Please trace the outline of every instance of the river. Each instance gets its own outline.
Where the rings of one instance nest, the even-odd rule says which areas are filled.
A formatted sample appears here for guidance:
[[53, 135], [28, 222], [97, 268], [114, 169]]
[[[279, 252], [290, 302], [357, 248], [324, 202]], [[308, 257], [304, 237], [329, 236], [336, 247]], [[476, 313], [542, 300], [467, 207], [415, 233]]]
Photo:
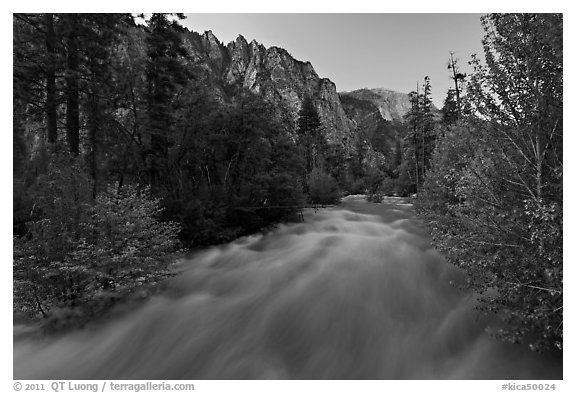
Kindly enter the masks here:
[[475, 296], [457, 288], [464, 278], [461, 271], [449, 264], [432, 248], [408, 201], [400, 198], [387, 198], [380, 204], [367, 203], [362, 196], [350, 196], [338, 207], [306, 211], [303, 223], [282, 225], [267, 234], [246, 237], [226, 245], [209, 249], [176, 264], [178, 275], [171, 280], [165, 293], [149, 300], [142, 306], [100, 327], [43, 340], [22, 336], [14, 338], [14, 379], [402, 379], [562, 379], [562, 363], [558, 355], [534, 353], [522, 346], [500, 342], [485, 332], [492, 320], [475, 312]]

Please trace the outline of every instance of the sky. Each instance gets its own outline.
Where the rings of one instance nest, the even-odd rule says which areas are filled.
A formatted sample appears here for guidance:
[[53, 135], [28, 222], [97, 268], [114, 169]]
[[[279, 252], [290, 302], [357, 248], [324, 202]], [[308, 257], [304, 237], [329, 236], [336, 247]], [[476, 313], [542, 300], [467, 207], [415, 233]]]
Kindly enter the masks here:
[[331, 14], [293, 13], [210, 14], [206, 13], [188, 14], [182, 24], [200, 34], [210, 29], [223, 44], [233, 41], [240, 33], [249, 41], [254, 39], [266, 47], [275, 46], [284, 48], [297, 60], [311, 62], [320, 77], [328, 78], [336, 84], [338, 91], [349, 91], [366, 87], [371, 88], [380, 87], [407, 93], [415, 89], [418, 82], [422, 82], [426, 75], [431, 79], [433, 102], [440, 108], [452, 81], [448, 77], [447, 62], [452, 50], [460, 61], [460, 69], [467, 73], [470, 69], [468, 62], [474, 53], [482, 55], [482, 44], [483, 30], [480, 23], [480, 14], [458, 14], [438, 13], [434, 14], [346, 13]]

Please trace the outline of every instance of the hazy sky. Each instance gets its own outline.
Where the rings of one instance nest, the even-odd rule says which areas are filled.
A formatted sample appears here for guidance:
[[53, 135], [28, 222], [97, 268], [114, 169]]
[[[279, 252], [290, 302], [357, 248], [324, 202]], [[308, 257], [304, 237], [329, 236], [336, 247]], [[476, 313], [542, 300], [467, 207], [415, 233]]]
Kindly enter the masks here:
[[338, 91], [348, 91], [366, 87], [381, 87], [403, 92], [408, 92], [415, 89], [417, 81], [422, 81], [427, 74], [431, 78], [433, 100], [439, 108], [451, 83], [446, 67], [450, 51], [454, 51], [464, 73], [469, 70], [468, 61], [473, 53], [482, 54], [481, 40], [483, 35], [479, 14], [278, 14], [256, 14], [188, 14], [183, 24], [192, 30], [202, 33], [206, 30], [211, 30], [225, 44], [233, 40], [241, 33], [248, 41], [255, 39], [266, 47], [277, 46], [284, 48], [298, 60], [311, 62], [319, 76], [331, 79], [336, 84]]

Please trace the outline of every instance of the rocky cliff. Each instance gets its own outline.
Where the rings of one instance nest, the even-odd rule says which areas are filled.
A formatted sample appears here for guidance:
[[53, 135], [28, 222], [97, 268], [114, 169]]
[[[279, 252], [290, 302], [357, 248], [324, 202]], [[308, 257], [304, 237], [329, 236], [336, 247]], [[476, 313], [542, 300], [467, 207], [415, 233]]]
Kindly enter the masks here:
[[201, 35], [193, 32], [185, 34], [184, 41], [194, 65], [203, 73], [202, 78], [208, 81], [216, 96], [225, 101], [230, 101], [239, 90], [244, 88], [262, 96], [277, 109], [278, 116], [295, 126], [304, 97], [310, 96], [316, 106], [325, 127], [327, 139], [332, 143], [342, 143], [347, 146], [353, 135], [354, 124], [347, 116], [342, 106], [334, 83], [328, 79], [319, 77], [310, 62], [302, 62], [295, 59], [284, 49], [276, 47], [266, 48], [254, 40], [249, 43], [241, 34], [236, 40], [225, 45], [218, 40], [210, 30]]
[[371, 89], [361, 89], [350, 92], [340, 92], [341, 97], [351, 97], [360, 100], [372, 103], [377, 109], [383, 119], [390, 121], [403, 121], [403, 118], [410, 108], [410, 104], [409, 95], [407, 94], [381, 88], [375, 88]]
[[406, 132], [406, 126], [401, 122], [404, 114], [403, 101], [402, 93], [381, 89], [377, 89], [391, 93], [387, 95], [394, 98], [388, 100], [366, 88], [349, 93], [340, 93], [340, 100], [347, 116], [353, 121], [357, 134], [366, 140], [370, 142], [370, 145], [374, 150], [389, 156], [393, 150], [398, 148], [398, 145], [403, 138]]
[[[405, 136], [407, 129], [404, 123], [404, 117], [410, 109], [411, 105], [409, 95], [405, 93], [398, 92], [382, 88], [375, 88], [369, 89], [365, 88], [353, 91], [339, 93], [340, 100], [347, 116], [352, 120], [358, 132], [370, 141], [375, 150], [386, 153], [390, 151], [391, 146], [398, 145], [399, 141]], [[438, 121], [441, 117], [440, 111], [432, 104], [432, 113]]]

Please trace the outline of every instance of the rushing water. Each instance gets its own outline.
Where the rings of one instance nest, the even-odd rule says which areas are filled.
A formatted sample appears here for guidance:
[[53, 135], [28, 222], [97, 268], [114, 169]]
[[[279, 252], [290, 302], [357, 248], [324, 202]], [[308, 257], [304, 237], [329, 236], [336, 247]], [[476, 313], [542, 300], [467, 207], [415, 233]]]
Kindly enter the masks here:
[[535, 354], [520, 346], [499, 342], [484, 332], [489, 320], [474, 312], [474, 297], [450, 284], [462, 280], [462, 273], [444, 261], [430, 246], [409, 205], [398, 199], [389, 199], [379, 205], [367, 203], [360, 197], [349, 197], [340, 207], [307, 212], [304, 223], [285, 225], [267, 234], [244, 238], [224, 246], [208, 250], [178, 264], [179, 275], [172, 281], [165, 295], [154, 298], [138, 309], [98, 329], [71, 334], [48, 342], [14, 337], [14, 377], [18, 379], [433, 379], [453, 378], [460, 379], [562, 379], [562, 363], [556, 356]]

